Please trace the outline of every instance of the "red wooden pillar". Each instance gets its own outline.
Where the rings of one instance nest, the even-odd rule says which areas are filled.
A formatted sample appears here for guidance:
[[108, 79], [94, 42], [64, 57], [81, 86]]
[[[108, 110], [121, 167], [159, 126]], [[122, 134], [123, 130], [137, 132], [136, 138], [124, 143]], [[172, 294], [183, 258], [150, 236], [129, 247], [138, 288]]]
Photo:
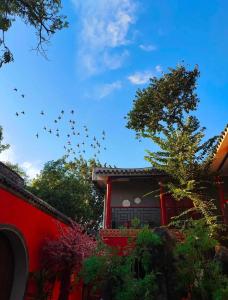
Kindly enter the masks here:
[[161, 225], [166, 225], [167, 223], [167, 216], [166, 205], [165, 200], [164, 189], [161, 181], [159, 182], [160, 186], [160, 200], [161, 216]]
[[106, 193], [106, 200], [105, 209], [106, 207], [105, 212], [105, 228], [108, 229], [106, 228], [111, 228], [111, 190], [112, 186], [111, 183], [111, 179], [109, 176], [107, 180]]

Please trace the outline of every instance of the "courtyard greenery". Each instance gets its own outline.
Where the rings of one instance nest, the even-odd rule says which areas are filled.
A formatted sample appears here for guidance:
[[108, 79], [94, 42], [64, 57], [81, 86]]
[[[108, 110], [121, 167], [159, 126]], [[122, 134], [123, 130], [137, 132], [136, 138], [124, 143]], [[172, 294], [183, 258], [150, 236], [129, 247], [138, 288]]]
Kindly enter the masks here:
[[203, 219], [195, 221], [191, 220], [185, 224], [185, 228], [179, 229], [183, 236], [183, 240], [178, 242], [172, 232], [165, 228], [157, 228], [152, 231], [146, 227], [139, 230], [138, 234], [134, 241], [130, 240], [125, 252], [118, 252], [116, 248], [112, 248], [105, 245], [100, 244], [95, 254], [84, 261], [81, 275], [85, 285], [90, 292], [87, 299], [93, 299], [93, 296], [99, 294], [103, 300], [151, 300], [156, 299], [177, 300], [181, 299], [204, 300], [225, 300], [228, 296], [228, 276], [223, 269], [222, 262], [216, 259], [215, 246], [219, 243], [211, 237], [207, 224]]

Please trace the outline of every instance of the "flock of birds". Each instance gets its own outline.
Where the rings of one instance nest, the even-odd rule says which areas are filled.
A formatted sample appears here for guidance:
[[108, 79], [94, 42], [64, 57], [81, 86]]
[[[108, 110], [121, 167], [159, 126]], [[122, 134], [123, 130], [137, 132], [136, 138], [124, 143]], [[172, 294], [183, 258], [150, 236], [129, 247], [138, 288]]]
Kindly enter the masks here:
[[[64, 155], [66, 158], [77, 159], [84, 156], [87, 153], [92, 150], [92, 157], [97, 160], [102, 151], [108, 150], [104, 144], [106, 139], [106, 134], [104, 130], [102, 132], [99, 138], [92, 135], [89, 131], [88, 127], [85, 125], [80, 129], [76, 121], [76, 114], [74, 108], [69, 111], [61, 110], [57, 116], [52, 122], [51, 127], [44, 125], [41, 131], [36, 132], [35, 135], [36, 139], [39, 139], [42, 133], [46, 133], [56, 137], [65, 139], [65, 143], [63, 144], [63, 148], [65, 153]], [[15, 112], [15, 116], [18, 118], [23, 115], [26, 115], [25, 110]], [[48, 115], [47, 111], [42, 110], [39, 113], [40, 117], [44, 117]], [[62, 127], [62, 125], [67, 126], [67, 133]], [[25, 98], [25, 94], [19, 95], [23, 98]], [[18, 93], [18, 89], [14, 88], [13, 90]]]

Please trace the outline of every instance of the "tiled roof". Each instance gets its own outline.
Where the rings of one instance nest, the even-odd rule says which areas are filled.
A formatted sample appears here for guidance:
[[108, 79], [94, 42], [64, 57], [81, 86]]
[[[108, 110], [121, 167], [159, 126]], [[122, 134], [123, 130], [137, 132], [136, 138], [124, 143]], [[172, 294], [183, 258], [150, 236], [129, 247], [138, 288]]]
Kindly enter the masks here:
[[148, 175], [146, 176], [157, 175], [162, 175], [162, 172], [154, 168], [95, 168], [93, 172], [95, 174], [93, 175], [119, 176], [141, 176]]
[[18, 185], [23, 186], [25, 185], [24, 180], [21, 176], [7, 166], [1, 162], [0, 163], [0, 174], [3, 175], [9, 179], [15, 184]]
[[25, 188], [24, 180], [15, 172], [9, 168], [1, 162], [0, 163], [0, 187], [6, 188], [6, 189], [11, 191], [14, 193], [19, 195], [25, 200], [32, 205], [54, 217], [68, 224], [71, 222], [70, 218], [69, 218], [54, 208], [44, 201], [28, 191]]

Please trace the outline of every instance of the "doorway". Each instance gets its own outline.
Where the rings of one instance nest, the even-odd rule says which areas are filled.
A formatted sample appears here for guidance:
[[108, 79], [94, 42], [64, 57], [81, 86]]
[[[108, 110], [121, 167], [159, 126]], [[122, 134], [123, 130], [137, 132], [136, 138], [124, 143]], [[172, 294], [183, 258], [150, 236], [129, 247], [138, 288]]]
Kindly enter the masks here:
[[12, 248], [9, 239], [2, 233], [0, 233], [0, 299], [3, 300], [9, 300], [11, 294], [14, 276], [15, 263], [14, 262], [14, 256]]

